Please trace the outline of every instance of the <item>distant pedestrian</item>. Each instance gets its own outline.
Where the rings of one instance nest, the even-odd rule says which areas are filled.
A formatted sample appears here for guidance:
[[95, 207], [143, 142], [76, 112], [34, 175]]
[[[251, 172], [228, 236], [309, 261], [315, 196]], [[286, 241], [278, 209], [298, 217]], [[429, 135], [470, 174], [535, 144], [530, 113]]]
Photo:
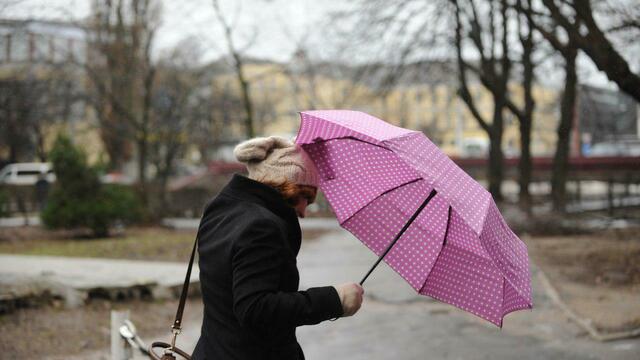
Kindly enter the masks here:
[[248, 178], [237, 173], [206, 208], [200, 223], [198, 244], [200, 277], [204, 308], [204, 317], [200, 337], [193, 354], [193, 360], [259, 359], [297, 360], [305, 358], [294, 332], [297, 326], [316, 324], [332, 318], [351, 316], [361, 307], [364, 290], [356, 283], [319, 287], [298, 291], [299, 275], [296, 263], [296, 257], [301, 245], [301, 232], [298, 217], [304, 217], [307, 206], [315, 200], [318, 186], [318, 173], [303, 150], [284, 138], [272, 136], [251, 139], [239, 144], [234, 151], [236, 158], [248, 166]]
[[49, 192], [49, 183], [46, 178], [45, 174], [39, 174], [37, 180], [35, 184], [35, 190], [36, 200], [38, 211], [42, 211], [46, 205], [47, 200]]

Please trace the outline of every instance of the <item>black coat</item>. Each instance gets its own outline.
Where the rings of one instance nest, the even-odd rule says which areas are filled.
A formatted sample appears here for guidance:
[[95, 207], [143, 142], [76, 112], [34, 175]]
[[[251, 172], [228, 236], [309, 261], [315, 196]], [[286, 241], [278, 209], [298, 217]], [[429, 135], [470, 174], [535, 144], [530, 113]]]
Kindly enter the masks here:
[[325, 320], [341, 316], [343, 312], [338, 294], [334, 288], [330, 286], [298, 291], [299, 277], [296, 260], [301, 243], [301, 230], [294, 208], [288, 205], [277, 190], [267, 185], [235, 173], [231, 180], [207, 206], [200, 223], [198, 245], [200, 277], [204, 307], [204, 315], [200, 338], [193, 353], [193, 360], [216, 360], [305, 359], [294, 332], [297, 326], [315, 324]]

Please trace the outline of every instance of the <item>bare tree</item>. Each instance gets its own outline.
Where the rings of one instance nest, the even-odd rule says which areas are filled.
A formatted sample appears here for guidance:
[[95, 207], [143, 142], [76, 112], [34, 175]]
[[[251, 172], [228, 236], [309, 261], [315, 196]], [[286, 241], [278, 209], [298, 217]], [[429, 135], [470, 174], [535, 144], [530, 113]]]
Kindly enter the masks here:
[[160, 3], [152, 0], [116, 0], [94, 2], [95, 12], [90, 28], [91, 48], [94, 59], [89, 59], [85, 66], [95, 88], [96, 96], [93, 101], [97, 111], [103, 133], [103, 139], [114, 166], [121, 165], [122, 157], [123, 138], [133, 142], [136, 146], [139, 183], [143, 202], [147, 201], [147, 178], [148, 152], [151, 122], [150, 117], [152, 93], [157, 70], [151, 58], [151, 49], [154, 41], [160, 13]]
[[[460, 86], [458, 93], [482, 129], [487, 133], [490, 140], [488, 175], [490, 192], [497, 201], [502, 200], [501, 187], [503, 176], [503, 166], [504, 156], [501, 146], [504, 128], [503, 117], [503, 111], [506, 107], [508, 102], [508, 91], [507, 87], [511, 71], [512, 63], [507, 50], [510, 31], [509, 27], [508, 8], [506, 0], [494, 1], [489, 1], [488, 8], [481, 12], [474, 0], [461, 1], [451, 0], [455, 8], [456, 30], [455, 40], [458, 68], [458, 74]], [[493, 98], [493, 112], [491, 122], [484, 118], [480, 112], [469, 89], [467, 74], [469, 70], [478, 77], [483, 85], [491, 94]], [[466, 43], [462, 37], [470, 39], [480, 58], [480, 66], [475, 66], [464, 59], [463, 52]]]
[[[536, 12], [529, 3], [525, 6], [519, 3], [518, 10], [526, 15], [530, 20], [530, 25], [535, 28], [554, 49], [559, 52], [564, 60], [565, 83], [560, 106], [560, 119], [557, 129], [556, 149], [553, 162], [551, 183], [552, 187], [552, 203], [555, 211], [563, 212], [566, 204], [566, 185], [570, 152], [571, 131], [575, 114], [575, 106], [578, 78], [576, 70], [576, 60], [579, 49], [575, 38], [562, 33], [563, 27], [558, 26], [556, 18]], [[560, 40], [564, 37], [566, 41]]]
[[34, 143], [31, 130], [33, 124], [37, 121], [33, 113], [34, 108], [34, 89], [25, 82], [17, 79], [3, 79], [0, 83], [0, 135], [2, 139], [2, 148], [5, 148], [8, 154], [7, 160], [12, 163], [28, 159], [26, 154], [33, 153]]
[[[344, 105], [374, 100], [376, 98], [385, 103], [392, 92], [400, 82], [414, 76], [416, 71], [426, 71], [428, 66], [418, 70], [416, 64], [425, 63], [442, 56], [449, 46], [448, 30], [450, 26], [450, 19], [446, 16], [448, 9], [446, 1], [395, 0], [390, 1], [374, 0], [359, 0], [352, 9], [332, 14], [329, 26], [321, 27], [335, 32], [334, 37], [341, 39], [330, 53], [334, 58], [343, 59], [343, 63], [336, 67], [339, 76], [350, 81], [342, 96]], [[370, 93], [361, 91], [362, 85], [374, 90]], [[322, 45], [322, 51], [327, 52], [327, 47]], [[340, 24], [348, 24], [342, 28]]]
[[[606, 33], [594, 18], [594, 10], [592, 6], [593, 0], [568, 1], [558, 0], [542, 0], [545, 9], [544, 14], [552, 19], [556, 25], [562, 28], [572, 43], [590, 57], [597, 67], [607, 75], [609, 79], [617, 84], [621, 90], [640, 101], [640, 76], [632, 71], [627, 61], [609, 39]], [[637, 32], [640, 27], [640, 10], [636, 3], [633, 12], [617, 11], [615, 6], [607, 8], [610, 14], [622, 14], [618, 23], [613, 25], [609, 30], [615, 32], [623, 30]]]
[[[519, 185], [519, 203], [522, 209], [527, 212], [531, 212], [532, 199], [529, 190], [529, 186], [532, 176], [531, 133], [533, 125], [533, 115], [535, 107], [535, 101], [533, 97], [533, 85], [535, 77], [535, 63], [533, 58], [535, 50], [534, 31], [530, 14], [527, 13], [518, 15], [518, 35], [522, 51], [520, 58], [522, 68], [523, 108], [518, 107], [509, 99], [507, 99], [507, 105], [511, 112], [515, 114], [519, 120], [520, 140], [520, 146], [519, 177], [518, 181]], [[530, 7], [531, 0], [525, 0]], [[519, 5], [523, 0], [518, 0]]]
[[242, 100], [244, 108], [244, 114], [245, 134], [247, 138], [251, 138], [255, 136], [254, 121], [254, 107], [250, 92], [250, 84], [246, 76], [244, 66], [244, 59], [241, 51], [236, 45], [233, 38], [233, 28], [231, 24], [225, 16], [222, 11], [217, 0], [212, 0], [212, 3], [215, 15], [223, 30], [228, 53], [232, 60], [232, 64], [241, 92]]
[[160, 209], [165, 209], [167, 205], [167, 186], [170, 176], [175, 174], [176, 162], [185, 156], [190, 145], [202, 135], [206, 139], [212, 136], [210, 129], [206, 129], [201, 135], [199, 131], [206, 127], [206, 123], [210, 121], [210, 112], [213, 105], [210, 89], [211, 85], [208, 77], [204, 76], [206, 69], [199, 64], [200, 52], [196, 44], [187, 41], [183, 41], [160, 61], [157, 67], [157, 80], [154, 86], [154, 95], [152, 101], [151, 124], [151, 139], [149, 145], [150, 160], [156, 169], [156, 179], [160, 193], [159, 200]]
[[28, 161], [37, 158], [41, 161], [47, 161], [47, 149], [45, 148], [46, 132], [54, 123], [64, 123], [69, 121], [73, 105], [82, 99], [82, 91], [79, 86], [80, 82], [72, 66], [61, 63], [35, 63], [27, 62], [21, 66], [19, 71], [0, 80], [0, 136], [3, 140], [1, 147], [6, 147], [8, 154], [8, 162]]

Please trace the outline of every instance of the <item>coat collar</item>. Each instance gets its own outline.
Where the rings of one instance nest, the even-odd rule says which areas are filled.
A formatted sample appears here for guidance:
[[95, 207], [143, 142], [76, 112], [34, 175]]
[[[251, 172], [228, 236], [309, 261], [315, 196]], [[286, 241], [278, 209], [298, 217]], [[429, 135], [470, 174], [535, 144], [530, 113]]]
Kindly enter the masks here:
[[293, 225], [299, 229], [299, 222], [294, 208], [287, 204], [286, 200], [282, 196], [279, 191], [272, 187], [261, 182], [249, 178], [236, 172], [225, 188], [221, 192], [232, 196], [238, 198], [258, 203], [264, 207], [268, 208], [272, 212], [285, 220], [288, 224]]

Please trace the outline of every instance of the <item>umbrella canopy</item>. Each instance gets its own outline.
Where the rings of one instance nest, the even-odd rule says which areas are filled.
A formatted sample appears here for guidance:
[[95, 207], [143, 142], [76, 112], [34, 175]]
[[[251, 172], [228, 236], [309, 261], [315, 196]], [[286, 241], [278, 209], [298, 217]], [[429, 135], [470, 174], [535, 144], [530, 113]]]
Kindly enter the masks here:
[[465, 310], [500, 326], [505, 315], [519, 309], [532, 308], [529, 263], [526, 245], [512, 232], [504, 220], [490, 194], [451, 160], [421, 132], [400, 128], [362, 112], [339, 110], [301, 112], [301, 126], [295, 141], [309, 154], [321, 176], [320, 187], [335, 213], [340, 225], [352, 233], [390, 266], [420, 294], [427, 295]]

